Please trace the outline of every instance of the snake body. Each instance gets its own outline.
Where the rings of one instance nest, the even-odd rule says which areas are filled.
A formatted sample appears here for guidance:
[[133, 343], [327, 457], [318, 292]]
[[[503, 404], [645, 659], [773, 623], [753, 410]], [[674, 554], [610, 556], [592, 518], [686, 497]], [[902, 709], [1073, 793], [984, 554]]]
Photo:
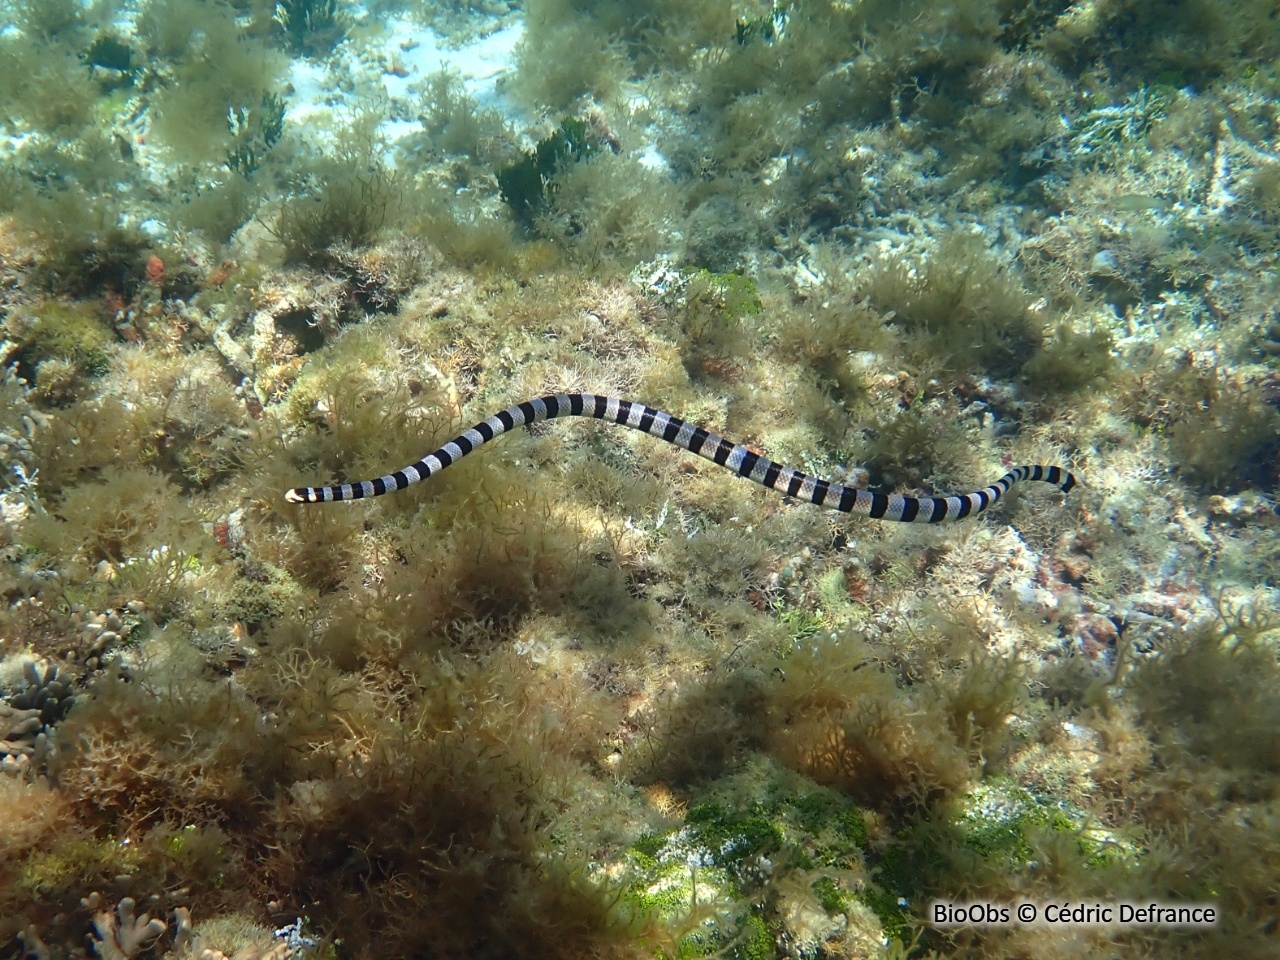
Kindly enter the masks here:
[[1070, 471], [1056, 466], [1026, 465], [1015, 467], [990, 486], [967, 495], [923, 498], [876, 493], [804, 474], [677, 417], [638, 402], [600, 395], [572, 393], [547, 396], [519, 403], [485, 419], [418, 461], [383, 477], [359, 482], [290, 489], [285, 500], [296, 504], [356, 500], [390, 493], [427, 479], [488, 442], [517, 427], [561, 417], [591, 417], [636, 429], [675, 445], [779, 493], [826, 508], [886, 521], [928, 523], [956, 520], [981, 513], [1001, 498], [1016, 483], [1027, 480], [1051, 483], [1067, 494], [1078, 481]]

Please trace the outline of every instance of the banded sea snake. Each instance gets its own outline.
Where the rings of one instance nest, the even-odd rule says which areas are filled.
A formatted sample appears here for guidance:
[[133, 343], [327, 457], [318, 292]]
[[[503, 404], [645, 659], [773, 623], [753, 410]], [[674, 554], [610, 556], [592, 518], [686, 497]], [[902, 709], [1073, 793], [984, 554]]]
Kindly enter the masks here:
[[921, 498], [877, 493], [806, 475], [667, 413], [633, 401], [598, 395], [573, 393], [547, 396], [513, 405], [479, 423], [415, 463], [380, 478], [353, 483], [290, 489], [284, 497], [291, 503], [346, 501], [378, 496], [405, 488], [432, 476], [484, 444], [517, 427], [565, 416], [591, 417], [636, 429], [685, 449], [737, 474], [785, 495], [831, 509], [887, 521], [929, 523], [956, 520], [981, 513], [1001, 498], [1017, 482], [1029, 480], [1055, 484], [1065, 495], [1078, 481], [1070, 471], [1056, 466], [1028, 465], [1015, 467], [989, 487], [963, 496]]

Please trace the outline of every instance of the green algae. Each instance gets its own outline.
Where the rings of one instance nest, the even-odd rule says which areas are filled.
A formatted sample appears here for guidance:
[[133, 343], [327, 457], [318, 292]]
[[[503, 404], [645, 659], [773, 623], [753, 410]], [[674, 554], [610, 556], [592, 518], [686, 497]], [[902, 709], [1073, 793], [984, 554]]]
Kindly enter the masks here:
[[97, 306], [90, 303], [69, 303], [50, 301], [35, 309], [26, 317], [17, 319], [20, 348], [17, 357], [21, 370], [29, 377], [33, 377], [43, 363], [52, 360], [68, 361], [77, 373], [87, 376], [98, 376], [105, 372], [109, 363], [110, 349], [116, 339]]
[[700, 803], [691, 807], [678, 828], [664, 833], [645, 833], [628, 848], [628, 861], [636, 875], [627, 894], [635, 903], [672, 921], [704, 919], [682, 939], [675, 956], [706, 956], [718, 951], [737, 957], [758, 957], [786, 932], [786, 924], [770, 911], [740, 910], [741, 903], [757, 900], [764, 889], [784, 876], [794, 877], [805, 895], [830, 915], [843, 914], [860, 894], [849, 886], [864, 855], [868, 835], [864, 814], [835, 794], [781, 778], [763, 781], [763, 798], [743, 807], [730, 801]]
[[84, 884], [99, 881], [103, 878], [136, 870], [143, 857], [140, 850], [121, 844], [118, 839], [108, 837], [103, 839], [79, 838], [58, 843], [53, 849], [32, 854], [22, 864], [17, 879], [18, 888], [30, 898], [82, 889]]

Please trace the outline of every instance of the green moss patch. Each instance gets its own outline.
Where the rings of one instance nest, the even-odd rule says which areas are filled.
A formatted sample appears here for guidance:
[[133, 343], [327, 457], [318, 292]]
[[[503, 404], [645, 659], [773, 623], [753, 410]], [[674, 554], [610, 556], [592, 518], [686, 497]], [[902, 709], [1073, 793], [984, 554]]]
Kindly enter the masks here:
[[110, 360], [110, 349], [116, 339], [97, 306], [90, 303], [49, 301], [5, 324], [6, 330], [12, 329], [20, 345], [16, 355], [20, 375], [31, 381], [38, 381], [42, 365], [51, 362], [66, 368], [66, 376], [97, 376], [106, 371]]
[[[681, 955], [704, 956], [718, 952], [733, 957], [773, 956], [773, 943], [789, 933], [788, 918], [804, 910], [788, 910], [778, 905], [762, 910], [761, 903], [792, 903], [798, 895], [808, 910], [832, 916], [850, 911], [860, 896], [858, 877], [868, 836], [865, 815], [840, 795], [793, 777], [773, 777], [771, 768], [754, 765], [744, 773], [719, 783], [714, 799], [690, 807], [682, 826], [666, 833], [647, 833], [636, 840], [626, 854], [635, 878], [626, 894], [634, 903], [669, 922], [687, 922], [706, 915], [681, 941]], [[733, 802], [745, 793], [756, 795], [754, 802]], [[761, 773], [772, 779], [759, 783]]]

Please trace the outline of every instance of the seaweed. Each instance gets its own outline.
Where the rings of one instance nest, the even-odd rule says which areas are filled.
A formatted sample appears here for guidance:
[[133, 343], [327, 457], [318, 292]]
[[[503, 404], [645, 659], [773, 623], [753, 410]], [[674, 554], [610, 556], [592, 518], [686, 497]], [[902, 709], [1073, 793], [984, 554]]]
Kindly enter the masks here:
[[[20, 690], [13, 653], [59, 662], [58, 730], [36, 758], [35, 702], [9, 697], [10, 757], [0, 791], [0, 941], [37, 954], [263, 952], [276, 924], [300, 915], [330, 955], [567, 958], [1115, 954], [1269, 956], [1276, 859], [1275, 614], [1263, 595], [1201, 627], [1203, 573], [1264, 584], [1277, 573], [1275, 313], [1267, 258], [1233, 257], [1280, 217], [1270, 65], [1211, 90], [1129, 96], [1123, 85], [1153, 69], [1210, 77], [1258, 0], [1208, 20], [1203, 68], [1161, 45], [1186, 27], [1123, 22], [1136, 5], [980, 4], [787, 3], [529, 0], [520, 71], [505, 92], [557, 110], [528, 156], [509, 156], [509, 131], [442, 72], [396, 108], [423, 121], [416, 149], [390, 163], [372, 114], [317, 153], [288, 121], [273, 42], [320, 53], [322, 30], [291, 36], [271, 0], [153, 0], [141, 6], [131, 53], [109, 46], [116, 2], [24, 4], [0, 47], [15, 146], [2, 191], [22, 235], [5, 247], [0, 309], [20, 366], [9, 373], [0, 504], [0, 682]], [[949, 492], [1029, 453], [1071, 455], [1090, 482], [1070, 510], [1006, 510], [960, 528], [884, 528], [769, 497], [677, 450], [588, 425], [529, 429], [406, 494], [301, 515], [275, 496], [290, 483], [349, 479], [408, 463], [483, 414], [548, 389], [630, 392], [818, 475], [884, 484]], [[926, 928], [921, 905], [955, 896], [985, 900], [1173, 897], [1221, 904], [1217, 930]], [[199, 242], [228, 240], [261, 202], [282, 243], [283, 269], [255, 226], [224, 253]], [[584, 90], [610, 96], [624, 78], [645, 84], [625, 106], [574, 102]], [[1158, 42], [1135, 61], [1094, 55], [1119, 39]], [[1123, 297], [1089, 265], [1114, 251]], [[151, 216], [172, 232], [162, 245], [131, 226]], [[126, 122], [138, 109], [157, 126], [146, 144]], [[408, 207], [415, 238], [396, 243], [397, 214]], [[942, 223], [980, 223], [985, 233], [937, 233]], [[1094, 170], [1073, 168], [1064, 147], [1086, 150]], [[676, 176], [640, 153], [654, 139]], [[167, 177], [156, 200], [143, 171]], [[1258, 30], [1245, 55], [1274, 43]]]
[[881, 259], [863, 282], [862, 293], [879, 311], [893, 311], [893, 322], [925, 348], [930, 358], [941, 362], [955, 376], [975, 365], [994, 373], [1014, 374], [1033, 356], [1042, 333], [1031, 321], [1032, 299], [1015, 271], [987, 247], [980, 236], [961, 232], [946, 233], [932, 253], [920, 259], [898, 254]]
[[761, 315], [764, 305], [753, 279], [736, 273], [716, 273], [702, 269], [681, 278], [676, 318], [682, 328], [681, 351], [687, 369], [693, 375], [705, 375], [709, 366], [747, 351], [752, 329], [752, 319]]
[[1106, 378], [1114, 369], [1114, 338], [1108, 330], [1094, 326], [1081, 329], [1063, 320], [1053, 330], [1047, 341], [1024, 365], [1023, 374], [1032, 388], [1047, 393], [1067, 393], [1080, 390]]
[[384, 224], [397, 189], [394, 173], [382, 161], [346, 156], [321, 162], [313, 181], [283, 201], [270, 232], [283, 246], [286, 264], [308, 264], [322, 267], [334, 264], [331, 249], [339, 247], [353, 248], [370, 244]]
[[134, 49], [117, 35], [104, 32], [99, 34], [81, 55], [81, 59], [89, 66], [113, 71], [121, 75], [121, 82], [132, 82], [136, 69], [133, 59]]
[[519, 223], [531, 232], [535, 232], [535, 220], [546, 211], [555, 190], [552, 178], [568, 164], [583, 160], [593, 155], [598, 148], [588, 136], [588, 127], [585, 120], [565, 116], [556, 132], [540, 141], [532, 152], [527, 154], [523, 159], [498, 171], [497, 180], [502, 197]]
[[[565, 16], [561, 13], [549, 16], [536, 8], [548, 5], [535, 0], [526, 13], [526, 29], [516, 54], [516, 80], [512, 92], [528, 107], [540, 110], [568, 110], [585, 96], [606, 103], [615, 96], [625, 78], [634, 72], [627, 45], [599, 18], [574, 11]], [[633, 29], [636, 18], [634, 14], [621, 19], [620, 27]], [[549, 0], [553, 6], [563, 0]]]
[[922, 401], [923, 397], [916, 397], [913, 402], [902, 404], [892, 411], [876, 416], [854, 447], [870, 468], [872, 485], [893, 489], [905, 487], [919, 489], [932, 477], [943, 476], [961, 464], [969, 448], [962, 423], [936, 406]]
[[347, 31], [347, 18], [340, 12], [337, 0], [279, 0], [275, 4], [273, 18], [291, 51], [307, 55], [315, 56], [332, 49]]
[[633, 878], [626, 896], [686, 933], [681, 939], [682, 954], [697, 956], [774, 957], [774, 941], [794, 943], [799, 956], [813, 956], [819, 943], [833, 948], [845, 930], [862, 928], [879, 939], [877, 923], [854, 905], [859, 892], [867, 888], [863, 854], [868, 840], [865, 814], [843, 797], [757, 757], [731, 775], [705, 785], [704, 797], [667, 829], [645, 833], [634, 841], [626, 854]]
[[1263, 387], [1223, 376], [1210, 381], [1207, 399], [1188, 410], [1169, 430], [1170, 447], [1177, 469], [1192, 482], [1206, 488], [1234, 490], [1252, 486], [1272, 489], [1276, 478], [1276, 457], [1280, 450], [1280, 415], [1269, 401]]
[[551, 201], [534, 223], [535, 234], [562, 247], [573, 259], [608, 271], [609, 265], [633, 263], [651, 258], [673, 239], [670, 229], [677, 213], [677, 193], [663, 175], [646, 167], [635, 153], [619, 155], [603, 150], [584, 162], [569, 164], [557, 172], [546, 189]]
[[420, 120], [431, 149], [447, 156], [465, 155], [480, 164], [494, 146], [511, 138], [501, 112], [491, 107], [483, 108], [467, 93], [460, 74], [442, 69], [429, 75], [423, 84]]
[[86, 24], [88, 8], [77, 0], [17, 0], [13, 5], [16, 15], [15, 19], [24, 31], [46, 41], [67, 39]]
[[100, 91], [75, 52], [62, 45], [49, 42], [29, 42], [24, 37], [0, 33], [0, 94], [7, 104], [21, 104], [21, 116], [12, 108], [6, 111], [4, 122], [8, 130], [20, 123], [41, 132], [60, 135], [79, 131], [92, 121], [95, 101]]
[[285, 102], [278, 94], [269, 91], [264, 93], [259, 108], [253, 109], [243, 106], [228, 113], [227, 124], [233, 139], [227, 153], [227, 166], [247, 179], [252, 177], [269, 151], [279, 141], [284, 129]]
[[739, 17], [735, 25], [735, 41], [740, 47], [755, 42], [772, 43], [779, 39], [785, 28], [789, 15], [786, 4], [776, 2], [770, 12], [754, 17]]
[[51, 365], [64, 364], [66, 370], [57, 377], [73, 382], [87, 376], [100, 376], [107, 368], [115, 338], [99, 306], [91, 303], [69, 303], [53, 300], [40, 305], [34, 309], [20, 311], [4, 322], [2, 329], [20, 345], [15, 357], [20, 375], [37, 383], [37, 395], [48, 401], [69, 400], [69, 381], [62, 389], [50, 390], [47, 378], [56, 376]]
[[[190, 163], [226, 162], [241, 136], [258, 134], [253, 118], [256, 113], [266, 122], [278, 107], [270, 97], [287, 62], [284, 55], [274, 51], [260, 39], [249, 35], [237, 20], [234, 9], [222, 3], [187, 3], [182, 0], [167, 0], [174, 8], [172, 23], [158, 13], [139, 26], [149, 44], [168, 50], [172, 63], [166, 72], [167, 84], [156, 90], [151, 99], [152, 117], [150, 130], [181, 160]], [[247, 114], [250, 128], [242, 125]]]

